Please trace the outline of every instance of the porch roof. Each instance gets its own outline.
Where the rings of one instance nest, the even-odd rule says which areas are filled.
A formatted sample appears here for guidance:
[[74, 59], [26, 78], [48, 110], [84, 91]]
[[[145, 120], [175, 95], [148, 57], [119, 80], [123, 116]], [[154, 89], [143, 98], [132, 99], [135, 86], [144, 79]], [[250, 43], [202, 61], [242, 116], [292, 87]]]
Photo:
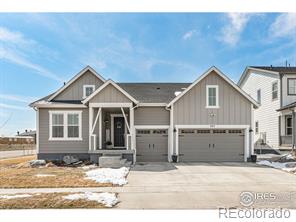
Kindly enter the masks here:
[[282, 108], [275, 110], [278, 111], [282, 111], [287, 109], [294, 108], [296, 107], [296, 102], [293, 102], [289, 104], [281, 107]]

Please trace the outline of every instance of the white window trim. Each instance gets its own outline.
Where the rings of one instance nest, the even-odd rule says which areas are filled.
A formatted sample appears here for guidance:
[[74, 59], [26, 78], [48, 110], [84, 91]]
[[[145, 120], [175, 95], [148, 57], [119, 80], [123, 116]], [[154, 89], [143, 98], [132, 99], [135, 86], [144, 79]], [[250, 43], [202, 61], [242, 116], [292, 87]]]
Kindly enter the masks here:
[[[49, 141], [82, 141], [82, 111], [70, 110], [72, 111], [67, 110], [67, 111], [62, 110], [60, 111], [54, 110], [56, 111], [49, 111]], [[52, 115], [54, 114], [63, 114], [64, 118], [64, 137], [60, 138], [56, 138], [52, 137]], [[79, 136], [76, 138], [68, 137], [68, 114], [78, 114], [79, 116]]]
[[[271, 86], [272, 96], [272, 101], [277, 100], [279, 96], [279, 92], [278, 94], [279, 90], [279, 85], [277, 80], [273, 82], [272, 83], [272, 88]], [[277, 84], [277, 92], [276, 90], [277, 94], [277, 97], [275, 98], [273, 98], [273, 91], [274, 93], [273, 89], [273, 85], [276, 84]]]
[[92, 88], [93, 90], [93, 92], [91, 94], [95, 91], [95, 85], [83, 85], [83, 98], [84, 100], [87, 96], [86, 95], [86, 88]]
[[[206, 85], [206, 108], [212, 108], [210, 109], [214, 108], [215, 109], [220, 108], [219, 105], [219, 86], [217, 85]], [[216, 105], [214, 106], [210, 106], [209, 103], [209, 97], [208, 99], [209, 93], [209, 89], [211, 88], [215, 88], [216, 90]]]

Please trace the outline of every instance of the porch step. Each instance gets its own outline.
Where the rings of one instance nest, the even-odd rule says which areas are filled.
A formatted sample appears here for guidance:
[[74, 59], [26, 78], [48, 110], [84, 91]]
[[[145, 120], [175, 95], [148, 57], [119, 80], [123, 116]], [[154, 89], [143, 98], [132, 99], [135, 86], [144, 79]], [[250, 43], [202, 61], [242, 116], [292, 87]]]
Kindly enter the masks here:
[[99, 157], [99, 166], [102, 167], [107, 168], [105, 167], [112, 168], [119, 168], [125, 166], [130, 166], [131, 164], [131, 162], [127, 161], [128, 160], [122, 158], [120, 154], [120, 157], [118, 154], [117, 156], [113, 155], [107, 155]]

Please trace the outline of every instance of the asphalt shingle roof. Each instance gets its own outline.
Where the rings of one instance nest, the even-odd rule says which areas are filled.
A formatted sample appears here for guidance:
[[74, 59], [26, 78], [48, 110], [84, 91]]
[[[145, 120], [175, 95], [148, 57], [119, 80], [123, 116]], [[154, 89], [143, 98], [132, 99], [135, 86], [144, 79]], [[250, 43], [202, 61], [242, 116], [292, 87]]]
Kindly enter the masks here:
[[191, 84], [192, 83], [119, 83], [117, 84], [121, 87], [138, 101], [144, 103], [169, 103], [174, 97], [175, 99], [175, 92], [179, 91], [181, 92]]
[[296, 68], [295, 66], [291, 67], [279, 66], [249, 66], [252, 68], [261, 69], [270, 71], [274, 71], [276, 72], [288, 74], [289, 73], [296, 73]]

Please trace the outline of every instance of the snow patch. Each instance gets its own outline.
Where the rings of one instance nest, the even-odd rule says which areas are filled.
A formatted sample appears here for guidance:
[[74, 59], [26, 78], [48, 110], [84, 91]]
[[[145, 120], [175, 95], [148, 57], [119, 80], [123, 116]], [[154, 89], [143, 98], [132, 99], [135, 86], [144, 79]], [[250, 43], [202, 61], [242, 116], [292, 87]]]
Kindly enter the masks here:
[[57, 175], [49, 174], [37, 174], [34, 176], [39, 177], [50, 177], [55, 176]]
[[90, 165], [88, 165], [80, 167], [84, 170], [88, 170], [97, 168], [98, 166], [94, 164]]
[[296, 172], [296, 162], [282, 162], [284, 163], [278, 162], [272, 162], [265, 160], [264, 160], [257, 162], [258, 165], [262, 165], [272, 167], [274, 168], [283, 170], [289, 172]]
[[100, 193], [84, 192], [86, 193], [72, 194], [62, 197], [67, 200], [71, 200], [86, 199], [92, 201], [96, 201], [100, 203], [105, 205], [107, 207], [111, 207], [117, 204], [118, 202], [118, 200], [115, 194], [113, 193]]
[[106, 168], [100, 168], [88, 171], [86, 173], [87, 176], [86, 179], [90, 179], [95, 181], [99, 183], [111, 183], [115, 185], [122, 185], [127, 184], [127, 180], [126, 177], [127, 176], [129, 172], [129, 168], [125, 167], [123, 167], [118, 169]]
[[24, 198], [30, 197], [33, 195], [27, 194], [20, 194], [18, 195], [2, 195], [1, 194], [0, 199], [9, 199]]

